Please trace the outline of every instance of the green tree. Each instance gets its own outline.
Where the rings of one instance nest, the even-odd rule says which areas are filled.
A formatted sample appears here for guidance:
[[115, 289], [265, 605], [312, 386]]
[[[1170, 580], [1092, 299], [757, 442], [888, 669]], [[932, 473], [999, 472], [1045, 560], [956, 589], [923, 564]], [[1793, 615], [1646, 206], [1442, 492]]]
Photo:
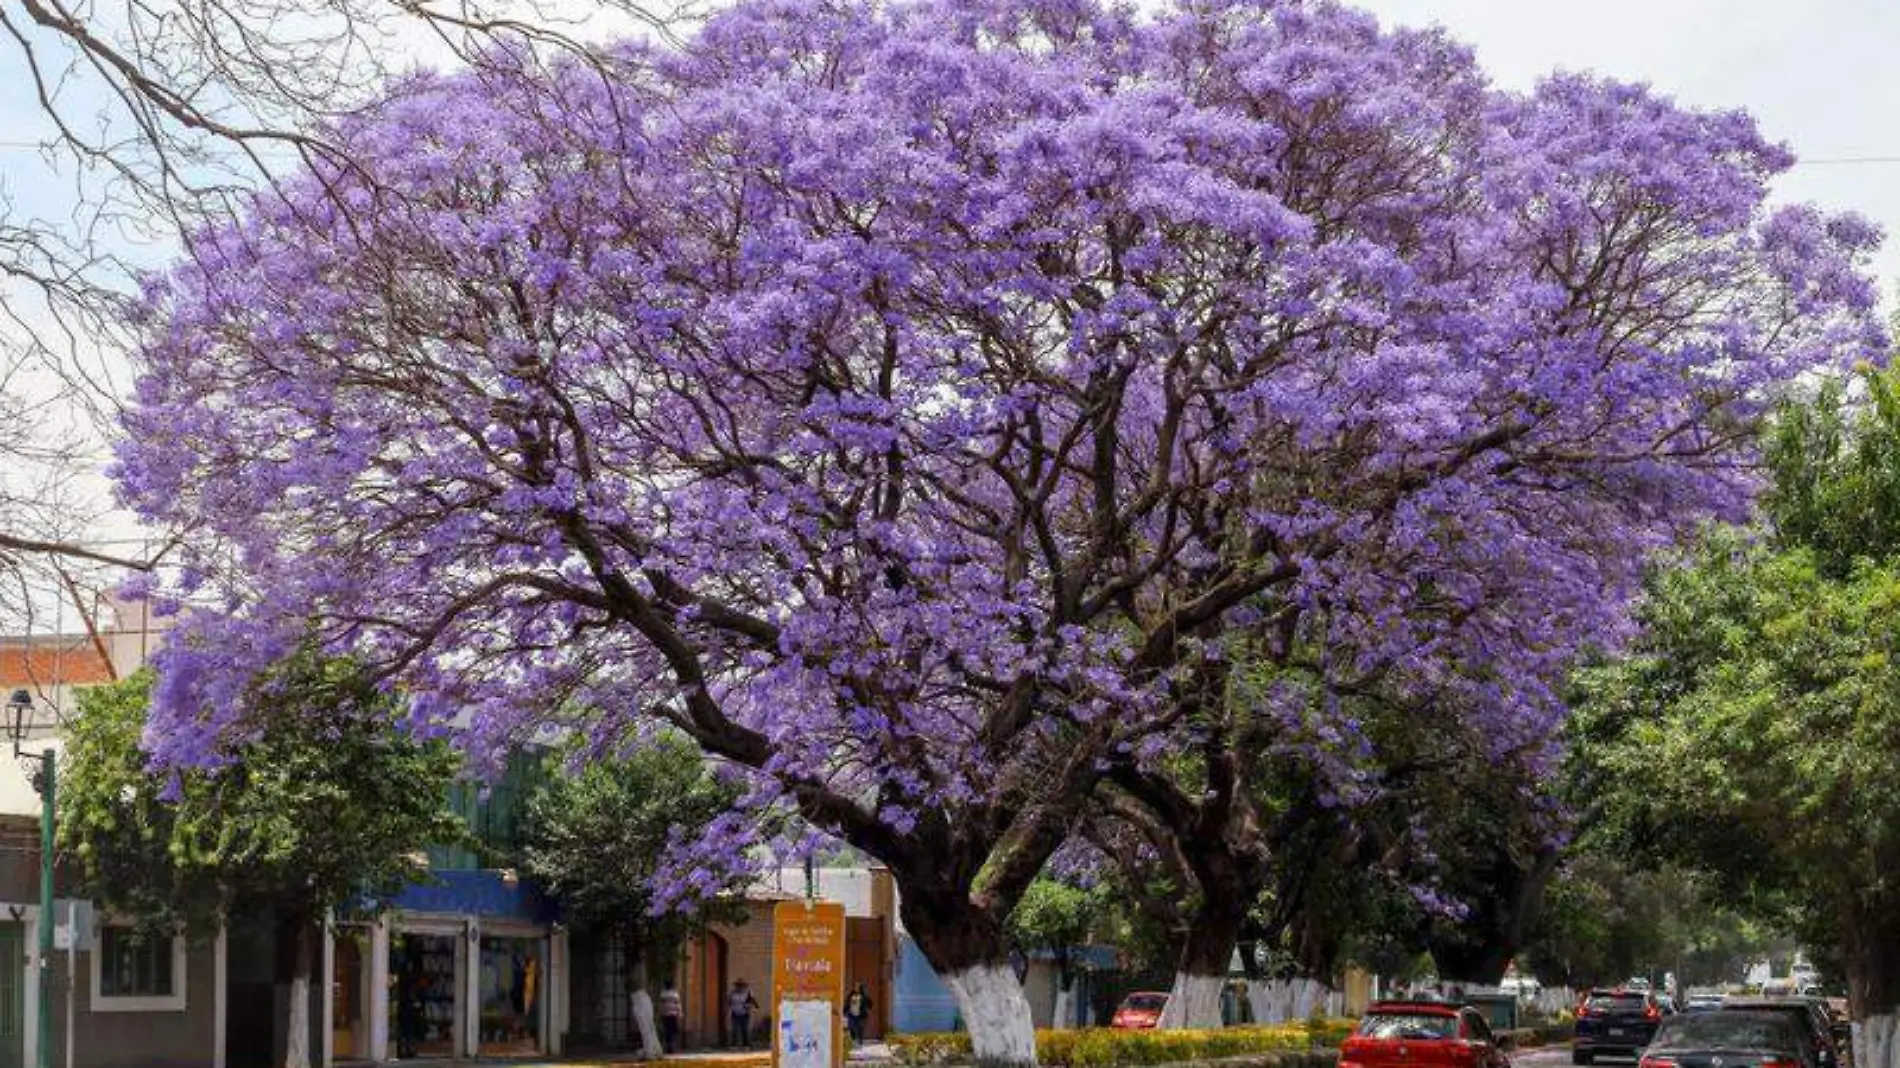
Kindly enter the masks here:
[[1587, 844], [1569, 857], [1545, 893], [1543, 908], [1518, 961], [1544, 984], [1582, 987], [1619, 982], [1634, 975], [1658, 979], [1671, 972], [1682, 985], [1697, 986], [1739, 981], [1748, 962], [1767, 948], [1774, 939], [1769, 930], [1732, 909], [1712, 879], [1677, 865], [1640, 866]]
[[1642, 637], [1630, 657], [1585, 673], [1577, 726], [1586, 782], [1619, 845], [1637, 855], [1680, 860], [1713, 874], [1724, 894], [1767, 922], [1787, 925], [1808, 941], [1836, 946], [1857, 1018], [1857, 1063], [1865, 1068], [1900, 1065], [1894, 1018], [1900, 1003], [1900, 765], [1900, 406], [1900, 379], [1893, 371], [1868, 371], [1856, 393], [1831, 385], [1806, 405], [1789, 407], [1775, 424], [1767, 452], [1773, 479], [1761, 534], [1718, 530], [1680, 567], [1657, 574], [1641, 609]]
[[141, 745], [152, 679], [148, 673], [83, 691], [66, 752], [58, 816], [61, 847], [79, 858], [85, 890], [110, 910], [139, 920], [145, 927], [202, 935], [235, 911], [265, 905], [275, 910], [297, 942], [288, 1014], [286, 1066], [304, 1068], [309, 1062], [308, 994], [317, 924], [329, 910], [394, 891], [426, 875], [421, 852], [430, 843], [456, 841], [465, 831], [443, 802], [459, 765], [447, 747], [415, 741], [396, 728], [394, 703], [350, 664], [305, 653], [294, 655], [256, 685], [256, 715], [240, 741], [219, 747], [219, 765], [154, 774]]
[[736, 807], [740, 787], [713, 775], [700, 751], [682, 738], [664, 738], [617, 759], [586, 762], [571, 773], [548, 774], [529, 802], [523, 844], [524, 866], [560, 901], [573, 929], [622, 944], [630, 961], [643, 1046], [656, 1054], [660, 1045], [649, 1006], [650, 965], [660, 964], [669, 975], [683, 943], [709, 922], [734, 916], [731, 906], [721, 906], [724, 893], [742, 888], [753, 872], [740, 863], [716, 870], [703, 865], [693, 873], [698, 883], [687, 900], [657, 908], [653, 887], [670, 848], [682, 840], [697, 840]]
[[1069, 1027], [1074, 1018], [1074, 950], [1089, 944], [1103, 926], [1111, 922], [1114, 911], [1114, 892], [1108, 882], [1088, 886], [1044, 875], [1032, 882], [1006, 920], [1006, 935], [1013, 949], [1023, 953], [1050, 952], [1057, 967], [1056, 1005], [1052, 1014], [1057, 1028]]

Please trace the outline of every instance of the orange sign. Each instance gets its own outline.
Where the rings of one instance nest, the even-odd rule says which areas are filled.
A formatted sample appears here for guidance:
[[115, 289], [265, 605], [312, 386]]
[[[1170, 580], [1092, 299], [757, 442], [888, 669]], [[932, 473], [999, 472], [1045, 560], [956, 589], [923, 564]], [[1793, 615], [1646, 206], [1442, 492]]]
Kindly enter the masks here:
[[775, 1068], [842, 1068], [845, 1058], [842, 1012], [845, 991], [846, 919], [843, 906], [835, 902], [790, 901], [777, 904], [773, 914], [772, 1063]]

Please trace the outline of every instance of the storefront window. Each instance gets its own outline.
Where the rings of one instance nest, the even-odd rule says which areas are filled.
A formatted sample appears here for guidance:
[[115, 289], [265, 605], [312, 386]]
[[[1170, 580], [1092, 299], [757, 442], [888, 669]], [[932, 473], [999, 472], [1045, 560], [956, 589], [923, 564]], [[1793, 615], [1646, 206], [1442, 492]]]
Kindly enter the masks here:
[[485, 1055], [532, 1054], [540, 1051], [539, 1002], [545, 983], [541, 971], [541, 939], [535, 938], [482, 937], [480, 958], [480, 1052]]
[[443, 935], [400, 934], [390, 940], [390, 969], [392, 1033], [399, 1058], [454, 1056], [457, 1002], [456, 937]]

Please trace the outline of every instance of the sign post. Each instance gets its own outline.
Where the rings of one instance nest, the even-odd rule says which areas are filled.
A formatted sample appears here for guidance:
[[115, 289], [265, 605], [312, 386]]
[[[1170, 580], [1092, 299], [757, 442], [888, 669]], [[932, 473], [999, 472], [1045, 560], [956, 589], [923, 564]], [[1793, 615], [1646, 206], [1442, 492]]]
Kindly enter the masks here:
[[841, 1014], [845, 992], [846, 919], [843, 906], [837, 902], [783, 901], [774, 908], [772, 1068], [842, 1068], [846, 1058]]

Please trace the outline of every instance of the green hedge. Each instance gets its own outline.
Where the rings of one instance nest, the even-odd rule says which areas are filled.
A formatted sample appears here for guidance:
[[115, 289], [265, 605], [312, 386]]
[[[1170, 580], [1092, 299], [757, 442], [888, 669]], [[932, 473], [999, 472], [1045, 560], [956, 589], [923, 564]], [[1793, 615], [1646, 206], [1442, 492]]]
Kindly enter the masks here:
[[[1117, 1068], [1185, 1063], [1272, 1053], [1298, 1053], [1334, 1047], [1352, 1031], [1354, 1020], [1317, 1020], [1302, 1023], [1265, 1027], [1252, 1026], [1202, 1030], [1139, 1031], [1097, 1028], [1037, 1031], [1036, 1040], [1038, 1063], [1049, 1068]], [[958, 1033], [893, 1034], [888, 1041], [894, 1057], [903, 1065], [922, 1066], [967, 1063], [973, 1059], [968, 1034]]]

